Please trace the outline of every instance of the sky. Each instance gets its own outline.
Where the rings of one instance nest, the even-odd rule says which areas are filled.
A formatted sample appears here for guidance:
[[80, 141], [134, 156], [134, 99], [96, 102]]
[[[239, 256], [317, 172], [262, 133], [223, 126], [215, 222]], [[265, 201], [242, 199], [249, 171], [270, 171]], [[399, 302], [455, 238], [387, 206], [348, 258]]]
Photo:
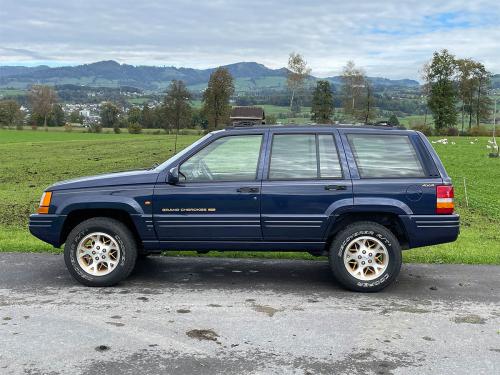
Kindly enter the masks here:
[[314, 75], [322, 77], [337, 75], [348, 60], [352, 60], [370, 76], [420, 79], [422, 65], [431, 58], [433, 51], [445, 48], [460, 57], [470, 57], [483, 62], [491, 72], [500, 73], [500, 0], [455, 1], [353, 0], [254, 1], [242, 0], [185, 0], [181, 1], [157, 0], [46, 0], [42, 1], [0, 0], [0, 65], [33, 65], [46, 64], [51, 66], [74, 65], [104, 60], [114, 60], [126, 64], [205, 68], [243, 61], [255, 61], [272, 68], [286, 67], [289, 52], [298, 52], [304, 56]]

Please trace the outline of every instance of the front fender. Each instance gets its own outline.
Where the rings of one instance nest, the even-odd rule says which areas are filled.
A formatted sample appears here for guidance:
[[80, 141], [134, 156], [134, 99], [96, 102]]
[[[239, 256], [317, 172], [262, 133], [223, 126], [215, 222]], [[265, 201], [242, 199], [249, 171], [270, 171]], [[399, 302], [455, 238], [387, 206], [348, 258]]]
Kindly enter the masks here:
[[66, 197], [58, 202], [56, 202], [56, 208], [54, 213], [57, 215], [68, 215], [71, 211], [86, 209], [111, 209], [122, 210], [132, 215], [140, 215], [144, 214], [144, 211], [137, 201], [132, 198], [128, 197], [108, 195], [98, 196], [100, 195], [82, 195], [78, 194], [78, 196], [70, 197]]

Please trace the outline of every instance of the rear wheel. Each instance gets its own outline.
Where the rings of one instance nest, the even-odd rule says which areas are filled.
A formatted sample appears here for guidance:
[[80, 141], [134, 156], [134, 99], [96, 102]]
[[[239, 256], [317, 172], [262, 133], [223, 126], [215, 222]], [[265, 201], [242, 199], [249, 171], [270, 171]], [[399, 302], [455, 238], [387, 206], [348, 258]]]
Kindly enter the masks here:
[[66, 266], [73, 277], [83, 285], [101, 287], [114, 285], [128, 277], [135, 265], [137, 257], [137, 245], [131, 232], [124, 224], [114, 219], [100, 217], [87, 220], [77, 225], [69, 234], [65, 244], [64, 254]]
[[330, 264], [334, 277], [346, 288], [354, 291], [367, 292], [375, 292], [381, 290], [393, 282], [399, 274], [402, 261], [400, 244], [392, 232], [382, 225], [372, 222], [359, 222], [350, 225], [337, 234], [331, 246], [329, 256]]

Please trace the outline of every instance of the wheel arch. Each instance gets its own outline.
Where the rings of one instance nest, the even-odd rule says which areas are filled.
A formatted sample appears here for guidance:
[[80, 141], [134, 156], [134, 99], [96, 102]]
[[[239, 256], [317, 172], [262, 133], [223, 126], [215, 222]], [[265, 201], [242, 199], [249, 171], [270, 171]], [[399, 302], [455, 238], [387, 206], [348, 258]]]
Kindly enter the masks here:
[[393, 212], [386, 211], [386, 212], [361, 211], [357, 212], [342, 213], [334, 217], [327, 234], [327, 238], [325, 250], [328, 251], [336, 235], [345, 227], [356, 222], [367, 221], [377, 223], [384, 226], [394, 234], [400, 243], [402, 249], [409, 249], [409, 239], [404, 224], [400, 218], [399, 215]]
[[68, 213], [62, 227], [60, 235], [60, 242], [61, 244], [65, 242], [69, 234], [74, 227], [86, 220], [97, 217], [102, 217], [114, 219], [124, 224], [131, 232], [136, 242], [138, 247], [140, 247], [142, 243], [138, 230], [129, 212], [123, 209], [117, 208], [79, 208], [73, 210]]

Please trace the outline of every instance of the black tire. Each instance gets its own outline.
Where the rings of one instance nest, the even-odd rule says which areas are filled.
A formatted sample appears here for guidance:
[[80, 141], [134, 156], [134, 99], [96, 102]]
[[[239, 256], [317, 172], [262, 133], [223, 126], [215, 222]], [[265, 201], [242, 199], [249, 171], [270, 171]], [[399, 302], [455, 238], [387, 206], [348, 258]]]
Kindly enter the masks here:
[[[401, 247], [398, 240], [390, 230], [380, 224], [366, 221], [350, 224], [336, 235], [331, 245], [329, 253], [329, 259], [334, 278], [343, 286], [347, 289], [358, 292], [376, 292], [382, 290], [393, 282], [399, 274], [401, 268], [402, 260]], [[361, 280], [351, 275], [344, 263], [344, 255], [350, 242], [359, 237], [364, 236], [373, 237], [381, 242], [387, 250], [389, 260], [385, 270], [377, 278], [370, 280]]]
[[[138, 254], [136, 241], [130, 230], [124, 224], [117, 220], [103, 217], [95, 217], [87, 220], [77, 225], [69, 234], [66, 241], [64, 251], [64, 256], [66, 265], [71, 275], [78, 281], [86, 286], [97, 287], [105, 287], [115, 285], [129, 276], [134, 268]], [[87, 235], [96, 232], [100, 232], [108, 235], [114, 239], [119, 247], [120, 253], [120, 257], [116, 266], [111, 272], [105, 275], [93, 275], [85, 271], [78, 262], [77, 257], [77, 248], [80, 241]]]

